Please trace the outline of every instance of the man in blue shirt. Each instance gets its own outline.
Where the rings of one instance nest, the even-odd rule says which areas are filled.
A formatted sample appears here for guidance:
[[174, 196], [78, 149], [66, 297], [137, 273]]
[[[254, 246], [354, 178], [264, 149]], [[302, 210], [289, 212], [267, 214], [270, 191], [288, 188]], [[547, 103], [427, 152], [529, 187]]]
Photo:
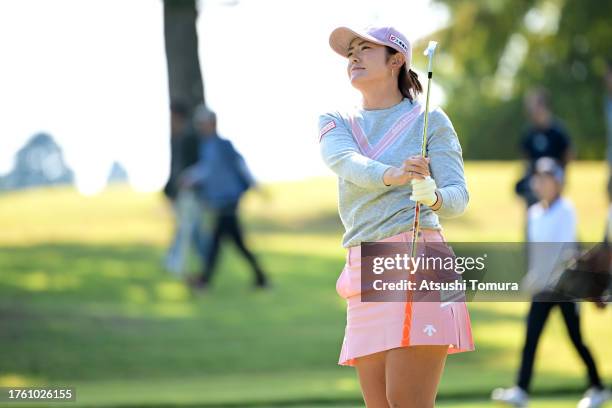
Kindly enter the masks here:
[[255, 288], [263, 288], [268, 286], [268, 280], [253, 254], [249, 251], [244, 242], [242, 230], [238, 217], [238, 208], [239, 202], [245, 192], [256, 184], [248, 168], [244, 159], [235, 149], [230, 141], [222, 138], [217, 134], [216, 125], [216, 115], [202, 104], [195, 110], [194, 117], [201, 140], [199, 152], [199, 161], [185, 172], [182, 182], [184, 186], [195, 186], [201, 199], [205, 204], [215, 215], [215, 219], [212, 236], [207, 258], [200, 276], [188, 282], [194, 288], [203, 289], [207, 288], [211, 281], [219, 252], [221, 240], [225, 235], [233, 240], [240, 252], [244, 256], [251, 266], [255, 276]]

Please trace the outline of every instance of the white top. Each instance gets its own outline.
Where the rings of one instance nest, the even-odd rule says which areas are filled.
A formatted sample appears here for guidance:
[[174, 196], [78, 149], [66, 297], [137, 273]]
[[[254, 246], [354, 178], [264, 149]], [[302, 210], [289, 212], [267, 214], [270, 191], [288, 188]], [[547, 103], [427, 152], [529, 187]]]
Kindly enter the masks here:
[[577, 236], [576, 232], [577, 220], [575, 209], [570, 201], [560, 196], [548, 209], [540, 203], [533, 204], [528, 211], [528, 255], [529, 263], [528, 272], [522, 283], [524, 289], [534, 293], [549, 289], [554, 289], [565, 267], [566, 261], [573, 257], [577, 251], [576, 240]]
[[541, 203], [537, 203], [531, 206], [528, 211], [528, 242], [576, 242], [576, 228], [577, 222], [575, 209], [570, 201], [560, 196], [549, 208], [544, 207]]

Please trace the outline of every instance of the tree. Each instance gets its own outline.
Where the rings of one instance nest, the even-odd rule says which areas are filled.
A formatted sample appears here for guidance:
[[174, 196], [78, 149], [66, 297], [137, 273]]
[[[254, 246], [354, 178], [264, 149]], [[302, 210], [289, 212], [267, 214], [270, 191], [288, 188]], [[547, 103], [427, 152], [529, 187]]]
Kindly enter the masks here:
[[205, 103], [204, 94], [204, 88], [198, 54], [198, 41], [196, 23], [198, 14], [196, 0], [164, 0], [164, 34], [169, 86], [170, 101], [180, 101], [188, 106], [190, 111], [199, 104]]
[[440, 55], [436, 62], [436, 76], [446, 91], [448, 102], [447, 107], [462, 141], [466, 159], [505, 159], [516, 158], [518, 154], [518, 141], [524, 125], [522, 98], [526, 90], [537, 85], [545, 86], [551, 91], [554, 111], [566, 125], [577, 149], [578, 157], [584, 159], [599, 159], [603, 157], [605, 138], [602, 77], [606, 59], [611, 58], [612, 28], [612, 3], [593, 0], [436, 0], [450, 8], [451, 24], [430, 37], [441, 42]]

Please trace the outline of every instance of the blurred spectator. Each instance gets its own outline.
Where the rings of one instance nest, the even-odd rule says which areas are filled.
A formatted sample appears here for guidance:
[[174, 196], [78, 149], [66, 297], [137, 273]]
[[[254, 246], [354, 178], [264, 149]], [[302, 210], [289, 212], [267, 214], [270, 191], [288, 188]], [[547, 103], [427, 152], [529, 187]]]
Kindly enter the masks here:
[[[612, 242], [612, 60], [608, 60], [607, 63], [604, 79], [605, 83], [605, 98], [604, 103], [607, 134], [607, 152], [606, 156], [608, 161], [609, 175], [607, 189], [609, 204], [606, 230], [604, 240], [605, 245], [609, 249]], [[612, 287], [609, 287], [607, 292], [612, 293]]]
[[181, 182], [186, 186], [196, 186], [201, 199], [214, 215], [215, 220], [207, 258], [201, 275], [188, 281], [193, 288], [204, 289], [210, 284], [218, 257], [222, 238], [227, 236], [233, 240], [237, 248], [249, 263], [255, 276], [255, 287], [261, 288], [267, 287], [268, 281], [255, 257], [246, 246], [243, 239], [243, 234], [238, 217], [238, 208], [241, 197], [250, 188], [254, 186], [255, 182], [243, 158], [235, 149], [230, 141], [222, 138], [217, 134], [216, 121], [216, 115], [201, 104], [194, 113], [194, 120], [197, 124], [197, 130], [201, 139], [199, 160], [197, 164], [186, 170]]
[[604, 110], [607, 132], [607, 154], [606, 154], [609, 170], [609, 178], [607, 188], [609, 202], [612, 203], [612, 60], [608, 60], [604, 79], [605, 81], [605, 89], [606, 91], [604, 103]]
[[181, 172], [186, 168], [196, 163], [198, 159], [198, 149], [199, 143], [197, 135], [190, 123], [189, 110], [186, 104], [179, 101], [173, 101], [170, 106], [171, 116], [171, 165], [169, 178], [164, 188], [164, 192], [168, 199], [172, 201], [176, 200], [178, 193], [178, 178]]
[[521, 149], [524, 156], [527, 160], [524, 177], [516, 185], [516, 191], [525, 201], [528, 207], [539, 201], [531, 188], [530, 180], [533, 174], [535, 162], [542, 157], [550, 157], [554, 159], [564, 168], [571, 159], [572, 154], [570, 138], [563, 126], [553, 115], [551, 108], [550, 94], [543, 88], [536, 88], [527, 93], [525, 100], [525, 108], [530, 124], [521, 141]]
[[561, 195], [564, 182], [564, 171], [554, 158], [542, 157], [534, 163], [533, 189], [539, 201], [528, 209], [528, 238], [531, 248], [529, 255], [529, 270], [523, 284], [534, 294], [527, 318], [527, 329], [516, 386], [507, 389], [499, 388], [493, 391], [492, 400], [507, 403], [516, 407], [527, 406], [536, 351], [544, 327], [553, 308], [559, 307], [571, 341], [587, 370], [589, 382], [589, 387], [578, 407], [599, 407], [609, 396], [609, 392], [603, 386], [596, 365], [588, 347], [584, 344], [580, 324], [580, 312], [579, 303], [571, 301], [560, 301], [549, 288], [555, 287], [557, 268], [567, 254], [566, 247], [575, 247], [577, 222], [573, 205]]
[[180, 190], [178, 184], [179, 176], [185, 169], [198, 161], [199, 139], [191, 124], [188, 107], [180, 101], [173, 101], [170, 106], [171, 112], [171, 169], [169, 179], [164, 189], [165, 194], [171, 202], [175, 217], [175, 233], [166, 257], [166, 269], [179, 276], [184, 273], [190, 246], [194, 245], [200, 257], [204, 259], [207, 245], [205, 232], [202, 227], [200, 206], [192, 190]]

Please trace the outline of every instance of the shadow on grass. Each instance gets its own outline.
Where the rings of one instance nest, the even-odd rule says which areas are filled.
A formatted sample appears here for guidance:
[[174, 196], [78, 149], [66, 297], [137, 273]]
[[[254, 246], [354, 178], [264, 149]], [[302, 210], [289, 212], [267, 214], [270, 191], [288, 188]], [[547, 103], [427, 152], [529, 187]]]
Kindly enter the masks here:
[[3, 362], [2, 371], [53, 379], [91, 379], [142, 376], [196, 375], [248, 371], [325, 367], [335, 360], [343, 332], [343, 308], [335, 293], [335, 279], [342, 260], [261, 252], [262, 263], [268, 267], [275, 288], [269, 291], [251, 290], [251, 272], [230, 246], [224, 250], [212, 290], [204, 295], [191, 293], [181, 281], [167, 274], [161, 267], [162, 252], [159, 248], [143, 246], [88, 246], [51, 244], [26, 247], [1, 248], [0, 257], [0, 358]]

